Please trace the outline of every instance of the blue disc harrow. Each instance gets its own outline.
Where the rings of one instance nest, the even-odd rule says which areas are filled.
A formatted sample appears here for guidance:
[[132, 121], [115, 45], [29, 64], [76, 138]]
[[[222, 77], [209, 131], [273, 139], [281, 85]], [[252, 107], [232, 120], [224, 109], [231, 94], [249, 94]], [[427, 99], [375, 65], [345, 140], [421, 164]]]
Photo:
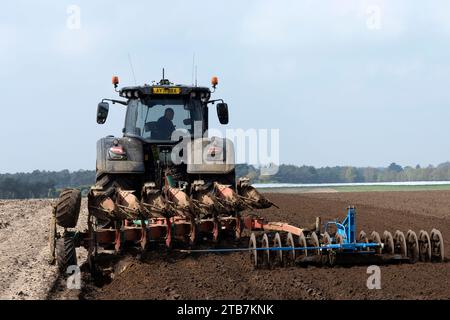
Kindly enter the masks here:
[[368, 235], [362, 229], [357, 235], [356, 222], [356, 208], [352, 206], [347, 208], [347, 215], [343, 221], [327, 221], [322, 227], [318, 217], [314, 228], [299, 228], [283, 223], [265, 223], [257, 219], [252, 219], [244, 223], [251, 232], [249, 239], [248, 247], [240, 248], [225, 248], [186, 250], [181, 251], [191, 253], [208, 253], [245, 252], [250, 253], [250, 260], [254, 268], [272, 268], [280, 266], [287, 266], [307, 264], [316, 264], [332, 266], [339, 264], [368, 264], [399, 263], [403, 262], [414, 263], [418, 261], [429, 262], [433, 261], [437, 262], [444, 261], [444, 251], [442, 234], [434, 228], [430, 234], [422, 229], [418, 235], [410, 229], [406, 234], [398, 230], [393, 234], [386, 230], [381, 236], [376, 230]]

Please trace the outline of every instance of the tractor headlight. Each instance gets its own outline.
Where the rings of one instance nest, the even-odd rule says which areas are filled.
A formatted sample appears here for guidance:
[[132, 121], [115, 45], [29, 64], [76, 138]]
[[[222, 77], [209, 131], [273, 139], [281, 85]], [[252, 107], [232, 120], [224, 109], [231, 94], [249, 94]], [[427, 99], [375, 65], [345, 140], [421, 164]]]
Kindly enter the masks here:
[[201, 101], [204, 103], [208, 102], [210, 97], [210, 94], [205, 92], [206, 93], [202, 93], [201, 96]]

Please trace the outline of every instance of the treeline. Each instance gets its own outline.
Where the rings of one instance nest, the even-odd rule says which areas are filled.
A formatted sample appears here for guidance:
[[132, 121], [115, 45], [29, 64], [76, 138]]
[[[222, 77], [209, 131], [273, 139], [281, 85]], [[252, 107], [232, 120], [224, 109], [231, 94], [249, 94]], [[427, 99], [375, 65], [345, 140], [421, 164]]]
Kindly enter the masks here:
[[395, 163], [391, 163], [387, 168], [341, 166], [317, 168], [310, 166], [280, 165], [276, 174], [268, 176], [262, 176], [256, 167], [245, 165], [237, 165], [237, 176], [249, 176], [255, 182], [292, 183], [347, 183], [370, 182], [393, 182], [416, 181], [450, 181], [450, 162], [446, 162], [435, 166], [431, 165], [423, 168], [418, 165], [414, 167], [407, 166], [403, 167]]
[[82, 189], [86, 189], [95, 182], [95, 171], [86, 170], [82, 170], [71, 172], [69, 170], [55, 171], [42, 171], [36, 170], [30, 173], [0, 174], [0, 199], [16, 199], [39, 198], [53, 198], [58, 196], [61, 189], [68, 187], [76, 187]]
[[[418, 165], [414, 167], [404, 167], [392, 162], [388, 167], [384, 168], [342, 166], [317, 168], [310, 166], [280, 165], [276, 174], [269, 176], [263, 176], [258, 168], [250, 165], [240, 164], [235, 168], [237, 177], [247, 176], [251, 178], [253, 182], [290, 183], [342, 183], [375, 182], [428, 181], [450, 181], [450, 161], [436, 166], [421, 167]], [[59, 171], [42, 171], [36, 170], [30, 173], [0, 174], [0, 199], [52, 198], [57, 197], [62, 188], [75, 187], [80, 189], [85, 193], [95, 182], [95, 170], [82, 170], [71, 172], [67, 170]]]

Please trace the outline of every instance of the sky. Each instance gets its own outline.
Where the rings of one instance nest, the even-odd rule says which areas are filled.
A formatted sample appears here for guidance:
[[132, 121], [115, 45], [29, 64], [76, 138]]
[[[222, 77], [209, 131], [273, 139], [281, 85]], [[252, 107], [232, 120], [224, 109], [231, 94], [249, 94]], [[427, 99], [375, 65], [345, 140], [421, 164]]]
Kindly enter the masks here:
[[[123, 86], [135, 84], [129, 57], [139, 84], [160, 80], [162, 67], [172, 82], [191, 84], [192, 80], [192, 60], [195, 53], [199, 85], [209, 85], [211, 76], [218, 76], [220, 83], [214, 97], [226, 99], [230, 110], [230, 123], [221, 129], [234, 128], [279, 129], [280, 143], [279, 155], [281, 163], [321, 166], [349, 165], [358, 166], [386, 166], [393, 161], [402, 165], [434, 165], [450, 160], [450, 5], [448, 1], [427, 2], [406, 0], [376, 1], [327, 0], [183, 1], [72, 1], [16, 1], [3, 3], [0, 13], [0, 82], [2, 93], [0, 104], [0, 139], [1, 143], [0, 172], [26, 172], [34, 170], [95, 169], [96, 140], [110, 134], [121, 135], [125, 111], [121, 105], [112, 105], [106, 125], [98, 125], [95, 120], [96, 105], [103, 98], [117, 98], [111, 83], [111, 76], [118, 75]], [[212, 127], [221, 127], [213, 112], [210, 116]]]

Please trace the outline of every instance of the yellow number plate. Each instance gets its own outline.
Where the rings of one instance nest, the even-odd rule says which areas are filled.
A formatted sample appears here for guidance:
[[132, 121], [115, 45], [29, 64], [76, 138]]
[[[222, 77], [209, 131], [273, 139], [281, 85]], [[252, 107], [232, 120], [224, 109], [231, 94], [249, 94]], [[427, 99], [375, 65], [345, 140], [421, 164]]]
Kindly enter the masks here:
[[164, 88], [156, 87], [154, 88], [153, 89], [153, 94], [180, 94], [181, 92], [181, 88]]

